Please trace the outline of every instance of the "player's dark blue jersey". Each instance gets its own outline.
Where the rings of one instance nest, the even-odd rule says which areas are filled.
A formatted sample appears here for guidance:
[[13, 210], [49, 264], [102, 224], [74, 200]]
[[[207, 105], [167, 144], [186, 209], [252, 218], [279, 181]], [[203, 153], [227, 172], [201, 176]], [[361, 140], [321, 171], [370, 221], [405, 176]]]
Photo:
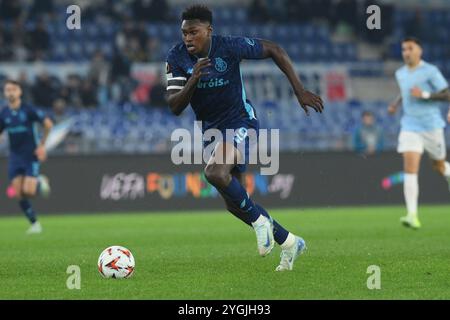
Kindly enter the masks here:
[[[211, 61], [212, 66], [205, 69], [209, 74], [201, 78], [190, 102], [198, 120], [203, 121], [203, 129], [216, 128], [237, 119], [256, 119], [255, 112], [249, 100], [247, 99], [243, 83], [239, 63], [244, 59], [261, 59], [263, 51], [260, 40], [244, 37], [222, 36], [212, 36], [212, 42], [208, 57]], [[199, 60], [196, 56], [189, 54], [184, 43], [179, 43], [170, 50], [167, 57], [166, 71], [167, 75], [167, 90], [183, 88], [186, 82], [192, 74], [194, 64]]]
[[28, 104], [22, 103], [19, 109], [15, 110], [12, 109], [7, 106], [0, 110], [0, 133], [4, 130], [8, 132], [9, 140], [10, 156], [13, 158], [20, 158], [24, 160], [35, 161], [36, 159], [34, 152], [39, 142], [38, 143], [37, 123], [43, 123], [46, 116], [43, 112]]

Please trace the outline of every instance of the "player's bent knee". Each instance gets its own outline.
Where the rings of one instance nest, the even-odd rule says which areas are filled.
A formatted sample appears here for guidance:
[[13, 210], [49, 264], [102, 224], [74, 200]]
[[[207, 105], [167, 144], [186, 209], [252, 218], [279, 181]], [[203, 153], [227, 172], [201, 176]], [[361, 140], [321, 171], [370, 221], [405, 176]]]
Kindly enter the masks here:
[[227, 175], [228, 173], [223, 170], [219, 167], [215, 165], [207, 165], [204, 172], [205, 176], [209, 183], [210, 183], [215, 186], [225, 186], [227, 179]]
[[22, 193], [23, 197], [27, 198], [31, 198], [35, 196], [36, 192], [33, 190], [23, 190]]
[[22, 192], [17, 192], [17, 190], [14, 197], [16, 200], [20, 200], [24, 199], [25, 196], [24, 196]]
[[439, 174], [444, 175], [445, 171], [445, 161], [433, 161], [432, 166], [433, 170], [438, 172]]
[[17, 200], [21, 200], [24, 197], [22, 189], [19, 187], [14, 187], [13, 186], [14, 190], [13, 198]]

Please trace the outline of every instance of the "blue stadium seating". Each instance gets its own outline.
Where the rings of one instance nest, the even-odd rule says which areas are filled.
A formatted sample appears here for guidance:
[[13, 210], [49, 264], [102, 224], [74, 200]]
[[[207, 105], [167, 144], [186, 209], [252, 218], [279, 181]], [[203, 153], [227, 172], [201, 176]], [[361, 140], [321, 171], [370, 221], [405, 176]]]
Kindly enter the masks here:
[[[385, 147], [391, 150], [396, 147], [396, 139], [399, 129], [400, 113], [394, 116], [387, 116], [386, 102], [380, 101], [370, 103], [356, 100], [352, 100], [347, 102], [329, 103], [325, 106], [334, 112], [326, 112], [320, 115], [313, 112], [308, 118], [299, 107], [290, 103], [280, 103], [273, 101], [265, 101], [254, 104], [261, 124], [261, 128], [271, 128], [280, 129], [282, 140], [281, 150], [342, 150], [350, 147], [349, 143], [353, 130], [360, 124], [362, 112], [366, 110], [373, 112], [378, 124], [386, 136]], [[82, 136], [85, 142], [89, 143], [96, 152], [155, 152], [168, 147], [170, 143], [170, 135], [175, 128], [186, 128], [192, 132], [195, 119], [193, 112], [189, 109], [181, 117], [175, 117], [166, 109], [146, 107], [132, 104], [116, 105], [112, 103], [102, 109], [69, 110], [67, 116], [76, 120], [70, 132]], [[2, 153], [5, 149], [4, 142], [0, 147]]]
[[[450, 70], [446, 64], [450, 57], [450, 48], [448, 44], [450, 39], [450, 35], [448, 31], [450, 27], [450, 10], [434, 9], [417, 12], [413, 10], [401, 9], [394, 10], [394, 17], [393, 22], [395, 31], [391, 40], [391, 44], [389, 48], [389, 57], [396, 59], [401, 59], [401, 51], [399, 43], [410, 32], [419, 32], [419, 34], [412, 34], [416, 36], [424, 36], [424, 30], [432, 30], [432, 32], [426, 32], [427, 38], [423, 39], [424, 59], [436, 64], [442, 66], [441, 70], [445, 76], [450, 77]], [[421, 26], [418, 22], [413, 20], [416, 14], [419, 14]], [[411, 31], [410, 26], [415, 27], [415, 30]]]
[[[306, 62], [327, 61], [355, 61], [357, 58], [355, 53], [354, 44], [332, 44], [330, 37], [330, 30], [325, 26], [317, 26], [308, 24], [298, 25], [256, 25], [248, 22], [246, 10], [242, 8], [234, 8], [226, 7], [222, 10], [217, 10], [218, 15], [216, 19], [217, 23], [214, 31], [218, 34], [258, 37], [275, 40], [288, 49], [294, 60], [301, 60]], [[58, 62], [77, 61], [89, 61], [96, 49], [102, 49], [107, 57], [111, 59], [114, 42], [115, 33], [120, 29], [120, 25], [102, 20], [103, 21], [84, 21], [82, 31], [76, 30], [71, 31], [66, 28], [60, 28], [60, 22], [54, 22], [48, 25], [47, 29], [52, 41], [50, 60]], [[155, 24], [147, 24], [146, 30], [149, 36], [158, 39], [160, 44], [159, 51], [156, 55], [157, 58], [164, 59], [168, 50], [172, 45], [181, 40], [180, 23], [157, 23]], [[327, 54], [330, 49], [332, 54]]]
[[[336, 149], [340, 141], [349, 140], [353, 130], [359, 125], [363, 110], [373, 111], [379, 125], [388, 137], [394, 137], [391, 141], [386, 141], [386, 147], [391, 149], [395, 147], [397, 134], [399, 129], [400, 114], [392, 117], [387, 116], [386, 105], [384, 101], [370, 103], [353, 100], [346, 103], [329, 103], [326, 107], [335, 111], [318, 115], [314, 113], [309, 117], [305, 116], [303, 111], [297, 106], [269, 101], [262, 102], [256, 105], [257, 114], [263, 128], [278, 128], [282, 136], [289, 137], [281, 147], [284, 150], [317, 150]], [[171, 131], [177, 128], [186, 128], [192, 132], [195, 119], [191, 109], [179, 117], [172, 116], [169, 111], [165, 109], [151, 108], [129, 104], [125, 107], [110, 105], [109, 111], [87, 110], [73, 112], [72, 116], [76, 119], [72, 132], [82, 134], [86, 140], [93, 142], [99, 151], [121, 151], [126, 144], [126, 152], [148, 152], [155, 151], [158, 146], [169, 143]], [[301, 137], [301, 139], [291, 139], [295, 137]], [[109, 146], [104, 140], [110, 141]]]

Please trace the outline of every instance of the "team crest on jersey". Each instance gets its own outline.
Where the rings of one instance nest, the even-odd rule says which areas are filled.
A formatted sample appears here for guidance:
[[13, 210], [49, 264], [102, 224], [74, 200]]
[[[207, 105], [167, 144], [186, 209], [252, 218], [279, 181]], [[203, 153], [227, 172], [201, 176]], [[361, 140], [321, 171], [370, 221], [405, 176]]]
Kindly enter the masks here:
[[219, 58], [215, 58], [215, 69], [219, 72], [225, 72], [227, 69], [227, 64], [222, 58], [218, 57]]
[[21, 122], [22, 122], [26, 121], [26, 117], [25, 113], [21, 112], [19, 114], [19, 118]]
[[255, 45], [255, 41], [252, 39], [246, 37], [245, 40], [249, 45], [254, 46]]

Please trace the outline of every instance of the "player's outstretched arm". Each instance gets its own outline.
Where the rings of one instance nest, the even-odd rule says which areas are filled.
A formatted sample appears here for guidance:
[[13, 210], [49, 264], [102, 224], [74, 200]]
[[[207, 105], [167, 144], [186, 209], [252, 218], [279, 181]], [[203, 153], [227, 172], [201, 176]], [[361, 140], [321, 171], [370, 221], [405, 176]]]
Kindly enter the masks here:
[[401, 105], [402, 99], [401, 95], [398, 95], [396, 99], [388, 106], [388, 110], [389, 114], [395, 114], [397, 110]]
[[192, 75], [188, 80], [182, 90], [168, 90], [168, 102], [171, 112], [178, 116], [188, 105], [196, 88], [198, 82], [202, 76], [208, 74], [204, 69], [211, 66], [210, 59], [203, 58], [198, 60], [198, 62], [194, 65]]
[[317, 95], [313, 93], [308, 91], [304, 88], [302, 83], [295, 71], [291, 60], [285, 50], [277, 44], [271, 41], [265, 40], [261, 40], [263, 48], [263, 58], [271, 58], [285, 75], [286, 75], [293, 89], [299, 103], [304, 110], [307, 115], [309, 115], [309, 111], [306, 107], [311, 107], [317, 112], [322, 112], [324, 108], [322, 99]]
[[446, 101], [450, 102], [450, 89], [448, 88], [445, 89], [435, 93], [432, 93], [424, 91], [417, 87], [415, 87], [411, 89], [411, 95], [416, 98], [426, 100], [442, 101]]
[[[418, 99], [426, 100], [441, 101], [445, 101], [450, 102], [450, 90], [449, 88], [445, 88], [445, 89], [435, 93], [429, 93], [431, 92], [422, 91], [419, 87], [415, 87], [411, 89], [411, 95], [414, 97]], [[450, 124], [450, 107], [449, 110], [447, 114], [447, 120]]]
[[53, 122], [50, 118], [46, 117], [43, 122], [43, 128], [44, 128], [42, 137], [39, 145], [36, 149], [35, 153], [38, 158], [38, 160], [42, 162], [46, 160], [47, 156], [45, 145], [48, 136], [50, 132], [53, 127]]

